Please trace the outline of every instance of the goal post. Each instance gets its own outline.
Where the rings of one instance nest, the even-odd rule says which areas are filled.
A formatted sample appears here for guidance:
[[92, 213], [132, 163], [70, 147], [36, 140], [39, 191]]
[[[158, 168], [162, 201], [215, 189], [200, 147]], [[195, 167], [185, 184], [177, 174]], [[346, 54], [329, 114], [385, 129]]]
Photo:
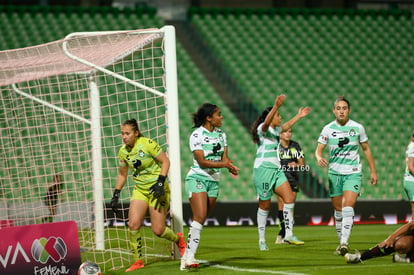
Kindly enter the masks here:
[[[165, 53], [165, 69], [168, 73], [165, 78], [166, 84], [166, 97], [168, 113], [167, 119], [167, 123], [169, 126], [167, 130], [168, 144], [172, 145], [168, 149], [170, 161], [170, 170], [175, 172], [171, 172], [169, 175], [173, 192], [171, 192], [171, 206], [172, 227], [175, 232], [183, 232], [183, 214], [182, 203], [181, 180], [181, 172], [180, 141], [179, 129], [178, 94], [176, 51], [175, 30], [173, 26], [164, 26], [165, 36], [165, 48], [168, 49]], [[177, 247], [173, 245], [175, 259], [179, 259], [179, 252]]]
[[[165, 26], [159, 29], [80, 33], [73, 33], [61, 40], [37, 46], [0, 52], [0, 104], [4, 107], [0, 112], [1, 133], [0, 138], [0, 161], [5, 165], [0, 174], [0, 220], [12, 220], [16, 226], [45, 222], [44, 217], [51, 217], [54, 221], [75, 220], [78, 224], [81, 245], [86, 252], [85, 257], [100, 264], [102, 269], [115, 269], [129, 264], [126, 226], [107, 227], [118, 223], [104, 216], [111, 211], [105, 208], [105, 202], [109, 202], [114, 188], [117, 172], [117, 153], [122, 143], [120, 136], [120, 124], [127, 119], [136, 118], [143, 135], [156, 140], [166, 151], [171, 161], [169, 180], [171, 191], [171, 208], [170, 213], [171, 225], [174, 231], [183, 231], [181, 183], [180, 147], [175, 36], [174, 26]], [[171, 256], [171, 243], [162, 243], [149, 231], [144, 236], [144, 257]], [[64, 186], [59, 194], [56, 213], [52, 214], [43, 201], [54, 174], [62, 174]], [[121, 194], [121, 202], [128, 203], [134, 183], [130, 178]], [[125, 225], [127, 221], [124, 216], [120, 221]], [[180, 257], [176, 249], [173, 258]]]

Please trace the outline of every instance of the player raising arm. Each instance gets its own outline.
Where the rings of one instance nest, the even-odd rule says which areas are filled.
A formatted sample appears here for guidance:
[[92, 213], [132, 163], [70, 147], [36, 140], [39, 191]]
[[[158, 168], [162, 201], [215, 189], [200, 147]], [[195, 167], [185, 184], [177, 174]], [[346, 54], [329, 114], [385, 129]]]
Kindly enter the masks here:
[[[333, 110], [336, 119], [325, 126], [322, 131], [319, 137], [315, 155], [318, 165], [322, 167], [329, 166], [328, 174], [329, 182], [329, 188], [331, 200], [334, 210], [334, 216], [337, 233], [340, 243], [335, 252], [336, 254], [344, 256], [349, 250], [348, 242], [353, 225], [354, 213], [354, 208], [356, 201], [361, 189], [362, 175], [362, 168], [358, 151], [360, 145], [366, 158], [371, 171], [370, 181], [373, 185], [377, 184], [378, 179], [374, 162], [370, 148], [368, 144], [368, 138], [362, 125], [348, 118], [351, 110], [349, 101], [342, 96], [336, 99], [334, 103]], [[329, 147], [329, 163], [322, 155], [327, 144]]]
[[283, 171], [281, 166], [279, 152], [279, 137], [280, 133], [289, 129], [298, 121], [309, 114], [310, 107], [300, 108], [297, 114], [291, 119], [282, 125], [282, 118], [279, 112], [279, 108], [285, 100], [286, 95], [280, 95], [276, 97], [274, 105], [265, 109], [252, 125], [251, 132], [253, 141], [257, 146], [256, 158], [254, 162], [253, 179], [254, 184], [258, 197], [258, 204], [257, 219], [259, 239], [259, 249], [263, 251], [268, 250], [265, 235], [267, 219], [270, 209], [272, 195], [275, 193], [281, 197], [284, 203], [283, 209], [285, 232], [284, 242], [291, 244], [301, 245], [305, 243], [297, 238], [293, 234], [293, 213], [295, 196]]

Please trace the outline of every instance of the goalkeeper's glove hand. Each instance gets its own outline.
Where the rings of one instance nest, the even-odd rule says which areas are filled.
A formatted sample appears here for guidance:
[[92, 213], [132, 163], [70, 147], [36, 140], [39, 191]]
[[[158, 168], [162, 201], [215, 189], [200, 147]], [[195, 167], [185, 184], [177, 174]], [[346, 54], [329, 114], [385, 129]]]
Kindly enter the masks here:
[[159, 176], [156, 183], [152, 185], [150, 189], [149, 190], [151, 195], [153, 192], [153, 196], [156, 198], [158, 198], [164, 195], [164, 184], [166, 177], [161, 175], [159, 175]]
[[115, 214], [119, 213], [118, 212], [118, 207], [117, 207], [120, 194], [120, 190], [119, 189], [115, 189], [113, 195], [112, 200], [111, 198], [110, 206]]

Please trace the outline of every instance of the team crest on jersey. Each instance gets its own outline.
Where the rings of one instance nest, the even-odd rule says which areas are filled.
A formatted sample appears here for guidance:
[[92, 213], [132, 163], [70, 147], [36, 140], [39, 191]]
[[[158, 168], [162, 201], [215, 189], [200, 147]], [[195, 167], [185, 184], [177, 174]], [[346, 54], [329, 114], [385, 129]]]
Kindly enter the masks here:
[[197, 180], [196, 188], [198, 189], [202, 189], [203, 187], [201, 182]]
[[141, 159], [142, 158], [146, 155], [145, 154], [141, 149], [138, 153], [138, 155]]
[[349, 132], [349, 136], [355, 136], [356, 135], [356, 131], [353, 129], [352, 128]]

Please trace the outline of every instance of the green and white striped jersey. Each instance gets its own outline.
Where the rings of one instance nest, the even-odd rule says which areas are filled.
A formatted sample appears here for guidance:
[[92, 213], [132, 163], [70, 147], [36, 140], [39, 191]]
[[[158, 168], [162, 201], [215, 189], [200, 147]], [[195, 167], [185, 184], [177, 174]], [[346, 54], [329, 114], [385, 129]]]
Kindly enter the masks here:
[[269, 168], [280, 168], [280, 160], [278, 152], [280, 131], [281, 132], [283, 128], [279, 127], [273, 128], [269, 127], [267, 132], [263, 132], [262, 127], [263, 123], [257, 127], [257, 132], [259, 137], [260, 143], [257, 147], [256, 156], [254, 163], [254, 168], [262, 167]]
[[410, 142], [410, 143], [407, 148], [406, 153], [406, 166], [404, 180], [409, 181], [410, 181], [414, 182], [414, 175], [411, 174], [408, 169], [408, 158], [414, 158], [414, 142]]
[[[189, 142], [190, 148], [192, 152], [196, 150], [201, 150], [204, 152], [204, 156], [206, 160], [215, 161], [220, 162], [224, 153], [224, 148], [227, 147], [227, 140], [226, 135], [220, 128], [216, 128], [211, 132], [205, 128], [201, 126], [193, 131], [190, 137]], [[210, 180], [216, 181], [220, 181], [220, 168], [202, 168], [194, 157], [193, 161], [193, 165], [187, 175], [192, 175], [196, 174], [202, 177], [204, 177]]]
[[335, 120], [325, 126], [319, 136], [318, 143], [328, 145], [330, 154], [329, 159], [329, 173], [340, 174], [350, 174], [362, 172], [362, 166], [360, 162], [359, 151], [360, 143], [367, 142], [368, 140], [364, 127], [360, 124], [350, 119], [344, 126], [338, 124]]

